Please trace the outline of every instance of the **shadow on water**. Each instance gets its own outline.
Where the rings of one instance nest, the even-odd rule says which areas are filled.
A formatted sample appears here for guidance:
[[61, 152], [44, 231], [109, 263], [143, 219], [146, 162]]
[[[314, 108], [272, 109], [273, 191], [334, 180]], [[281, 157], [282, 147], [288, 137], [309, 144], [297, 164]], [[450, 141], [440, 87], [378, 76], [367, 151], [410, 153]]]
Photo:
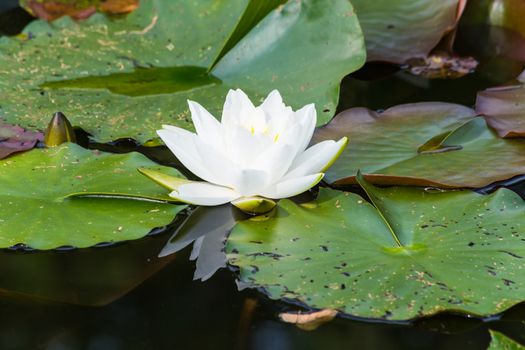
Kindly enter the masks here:
[[[90, 249], [25, 253], [6, 250], [0, 253], [0, 349], [175, 349], [321, 349], [485, 349], [489, 343], [488, 327], [501, 331], [525, 344], [525, 304], [518, 305], [501, 315], [484, 320], [457, 315], [443, 314], [418, 320], [406, 325], [369, 322], [347, 319], [338, 319], [312, 332], [301, 331], [294, 326], [277, 321], [278, 312], [294, 310], [292, 306], [271, 301], [256, 292], [248, 290], [238, 292], [231, 271], [222, 269], [206, 282], [192, 281], [195, 265], [188, 262], [191, 247], [159, 259], [158, 255], [169, 239], [174, 230], [168, 229], [164, 232], [135, 241]], [[473, 105], [478, 90], [506, 82], [522, 70], [525, 58], [506, 54], [505, 50], [491, 52], [479, 42], [498, 42], [503, 48], [521, 46], [520, 39], [503, 29], [466, 23], [461, 25], [457, 35], [456, 50], [459, 54], [475, 56], [480, 62], [477, 73], [454, 80], [430, 80], [409, 75], [391, 64], [370, 64], [361, 71], [346, 78], [342, 84], [340, 110], [355, 106], [366, 106], [373, 109], [384, 109], [397, 104], [420, 101], [444, 101]], [[139, 151], [161, 164], [182, 167], [165, 147], [146, 147], [137, 145], [131, 140], [122, 140], [112, 144], [90, 144], [89, 147], [115, 152]], [[17, 1], [0, 1], [0, 35], [16, 35], [32, 18], [16, 6]], [[525, 178], [518, 178], [482, 189], [487, 193], [500, 186], [509, 187], [525, 197]], [[108, 81], [82, 81], [81, 84], [107, 84]], [[110, 79], [129, 79], [137, 76], [117, 76]], [[88, 147], [85, 134], [83, 139]]]

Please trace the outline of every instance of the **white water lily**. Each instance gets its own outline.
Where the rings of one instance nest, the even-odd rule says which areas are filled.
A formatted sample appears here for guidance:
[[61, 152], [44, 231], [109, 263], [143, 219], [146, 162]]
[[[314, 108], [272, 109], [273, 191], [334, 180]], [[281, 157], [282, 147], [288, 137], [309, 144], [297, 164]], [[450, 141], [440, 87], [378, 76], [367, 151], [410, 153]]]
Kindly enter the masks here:
[[307, 148], [313, 134], [316, 123], [316, 111], [312, 103], [295, 112], [283, 103], [281, 96], [277, 90], [272, 91], [260, 106], [255, 107], [243, 90], [229, 90], [223, 109], [222, 117], [220, 122], [198, 103], [192, 101], [188, 101], [196, 134], [174, 126], [164, 125], [162, 130], [158, 130], [158, 134], [169, 148], [187, 169], [204, 181], [184, 181], [168, 187], [172, 188], [171, 197], [186, 203], [209, 206], [218, 205], [231, 202], [243, 209], [249, 209], [264, 202], [264, 198], [277, 199], [294, 196], [303, 192], [316, 185], [324, 176], [323, 172], [337, 159], [347, 142], [346, 137], [338, 141], [327, 140]]

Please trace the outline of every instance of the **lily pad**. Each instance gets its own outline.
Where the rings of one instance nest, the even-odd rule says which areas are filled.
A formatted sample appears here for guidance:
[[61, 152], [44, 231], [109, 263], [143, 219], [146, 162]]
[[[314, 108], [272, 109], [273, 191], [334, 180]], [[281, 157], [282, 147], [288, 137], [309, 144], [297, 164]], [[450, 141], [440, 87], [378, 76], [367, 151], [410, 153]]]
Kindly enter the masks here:
[[496, 130], [501, 137], [521, 137], [525, 136], [525, 86], [524, 88], [525, 76], [523, 72], [520, 80], [521, 84], [517, 85], [491, 88], [485, 90], [478, 93], [476, 103], [476, 111], [484, 115], [489, 125]]
[[[0, 39], [1, 110], [8, 121], [45, 128], [45, 117], [58, 110], [64, 111], [74, 126], [82, 127], [101, 143], [130, 136], [142, 142], [156, 137], [155, 131], [163, 124], [170, 124], [193, 130], [186, 99], [198, 101], [219, 117], [227, 91], [231, 88], [242, 87], [254, 101], [261, 99], [274, 89], [279, 89], [287, 103], [297, 108], [312, 102], [316, 103], [319, 123], [327, 122], [334, 114], [338, 98], [340, 79], [363, 65], [365, 58], [364, 42], [357, 19], [348, 0], [338, 0], [327, 3], [310, 0], [289, 2], [272, 10], [268, 4], [260, 6], [249, 0], [218, 0], [196, 1], [152, 0], [143, 2], [139, 8], [123, 19], [110, 19], [98, 13], [79, 24], [65, 17], [50, 24], [42, 20], [31, 23], [24, 31], [25, 36]], [[280, 1], [271, 1], [269, 5], [276, 6]]]
[[[164, 201], [166, 195], [163, 188], [148, 181], [136, 171], [137, 167], [153, 167], [154, 163], [138, 153], [131, 153], [123, 155], [104, 154], [86, 150], [74, 144], [65, 144], [51, 149], [35, 149], [17, 156], [0, 161], [0, 176], [2, 183], [0, 190], [0, 247], [7, 247], [19, 244], [24, 244], [36, 249], [50, 249], [62, 246], [87, 247], [102, 242], [112, 242], [135, 239], [145, 236], [154, 228], [166, 225], [186, 206], [170, 204]], [[110, 198], [78, 198], [71, 195], [99, 194]], [[156, 166], [173, 174], [177, 173], [174, 169]], [[133, 197], [150, 200], [137, 200]]]
[[0, 160], [16, 152], [24, 151], [32, 149], [38, 141], [43, 141], [43, 134], [40, 132], [27, 130], [19, 126], [6, 124], [0, 121]]
[[491, 340], [490, 345], [487, 350], [524, 350], [525, 346], [522, 345], [509, 338], [503, 334], [496, 331], [490, 330]]
[[521, 140], [508, 140], [499, 138], [486, 124], [472, 109], [456, 104], [431, 102], [400, 105], [379, 113], [363, 108], [352, 108], [337, 115], [328, 125], [317, 130], [314, 136], [314, 143], [327, 139], [337, 139], [344, 136], [348, 137], [349, 143], [339, 159], [326, 173], [325, 180], [337, 186], [356, 183], [355, 176], [359, 169], [367, 175], [366, 179], [374, 183], [381, 184], [479, 188], [499, 180], [504, 180], [520, 174], [525, 174], [525, 142]]
[[525, 222], [525, 205], [518, 195], [509, 190], [501, 189], [490, 195], [482, 195], [469, 191], [429, 192], [421, 189], [398, 187], [382, 189], [374, 187], [360, 178], [360, 183], [374, 203], [369, 203], [358, 195], [322, 188], [317, 201], [301, 206], [289, 200], [281, 200], [273, 216], [237, 223], [228, 240], [226, 250], [230, 265], [239, 267], [240, 282], [263, 291], [272, 299], [281, 299], [301, 304], [313, 309], [334, 309], [346, 315], [393, 320], [404, 320], [431, 315], [448, 310], [476, 315], [491, 315], [502, 311], [522, 301], [525, 294], [525, 245], [523, 233]]
[[411, 58], [424, 58], [436, 46], [446, 32], [454, 28], [458, 19], [463, 1], [453, 0], [436, 1], [432, 0], [384, 0], [380, 1], [360, 0], [351, 0], [363, 29], [365, 37], [368, 61], [384, 61], [396, 63], [404, 63]]

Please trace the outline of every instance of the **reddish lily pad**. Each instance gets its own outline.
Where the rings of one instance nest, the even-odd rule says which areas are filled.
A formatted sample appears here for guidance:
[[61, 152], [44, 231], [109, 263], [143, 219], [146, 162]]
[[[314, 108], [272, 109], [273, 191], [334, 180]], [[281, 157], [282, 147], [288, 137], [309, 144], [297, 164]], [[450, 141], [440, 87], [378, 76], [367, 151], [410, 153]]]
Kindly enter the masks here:
[[325, 180], [334, 185], [346, 185], [355, 183], [355, 176], [359, 169], [367, 175], [367, 180], [377, 184], [389, 184], [445, 187], [450, 188], [476, 188], [485, 186], [496, 181], [503, 180], [525, 173], [525, 141], [501, 139], [487, 126], [483, 118], [475, 118], [476, 114], [472, 109], [456, 104], [429, 102], [400, 105], [379, 113], [363, 108], [352, 108], [337, 115], [328, 125], [317, 130], [314, 136], [314, 142], [346, 136], [349, 140], [348, 145], [337, 162], [327, 172]]
[[368, 61], [386, 61], [396, 63], [403, 63], [408, 59], [417, 57], [421, 58], [426, 56], [439, 42], [443, 35], [454, 28], [464, 6], [464, 1], [452, 0], [435, 1], [431, 0], [351, 0], [357, 14], [365, 36]]
[[518, 79], [522, 84], [509, 86], [490, 88], [478, 93], [476, 104], [476, 111], [485, 116], [488, 124], [498, 132], [499, 136], [507, 138], [514, 137], [521, 137], [525, 136], [525, 78], [524, 71]]
[[98, 11], [110, 14], [117, 15], [126, 14], [136, 9], [139, 5], [139, 0], [20, 0], [20, 5], [33, 15], [42, 19], [50, 21], [57, 19], [63, 16], [70, 16], [75, 19], [85, 19], [92, 15]]
[[0, 122], [0, 160], [16, 152], [25, 151], [33, 148], [37, 142], [43, 140], [43, 133], [35, 131], [29, 131], [19, 126], [7, 124]]

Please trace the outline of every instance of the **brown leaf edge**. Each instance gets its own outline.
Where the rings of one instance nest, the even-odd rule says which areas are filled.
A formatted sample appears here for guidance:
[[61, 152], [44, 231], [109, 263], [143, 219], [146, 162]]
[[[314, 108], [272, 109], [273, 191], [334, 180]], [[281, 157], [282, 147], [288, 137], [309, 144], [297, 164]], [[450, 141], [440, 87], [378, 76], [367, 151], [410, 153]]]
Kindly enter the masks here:
[[279, 317], [283, 322], [290, 323], [295, 325], [299, 328], [303, 330], [311, 331], [316, 329], [323, 324], [332, 321], [336, 316], [338, 312], [333, 309], [322, 309], [322, 310], [309, 313], [280, 313]]

